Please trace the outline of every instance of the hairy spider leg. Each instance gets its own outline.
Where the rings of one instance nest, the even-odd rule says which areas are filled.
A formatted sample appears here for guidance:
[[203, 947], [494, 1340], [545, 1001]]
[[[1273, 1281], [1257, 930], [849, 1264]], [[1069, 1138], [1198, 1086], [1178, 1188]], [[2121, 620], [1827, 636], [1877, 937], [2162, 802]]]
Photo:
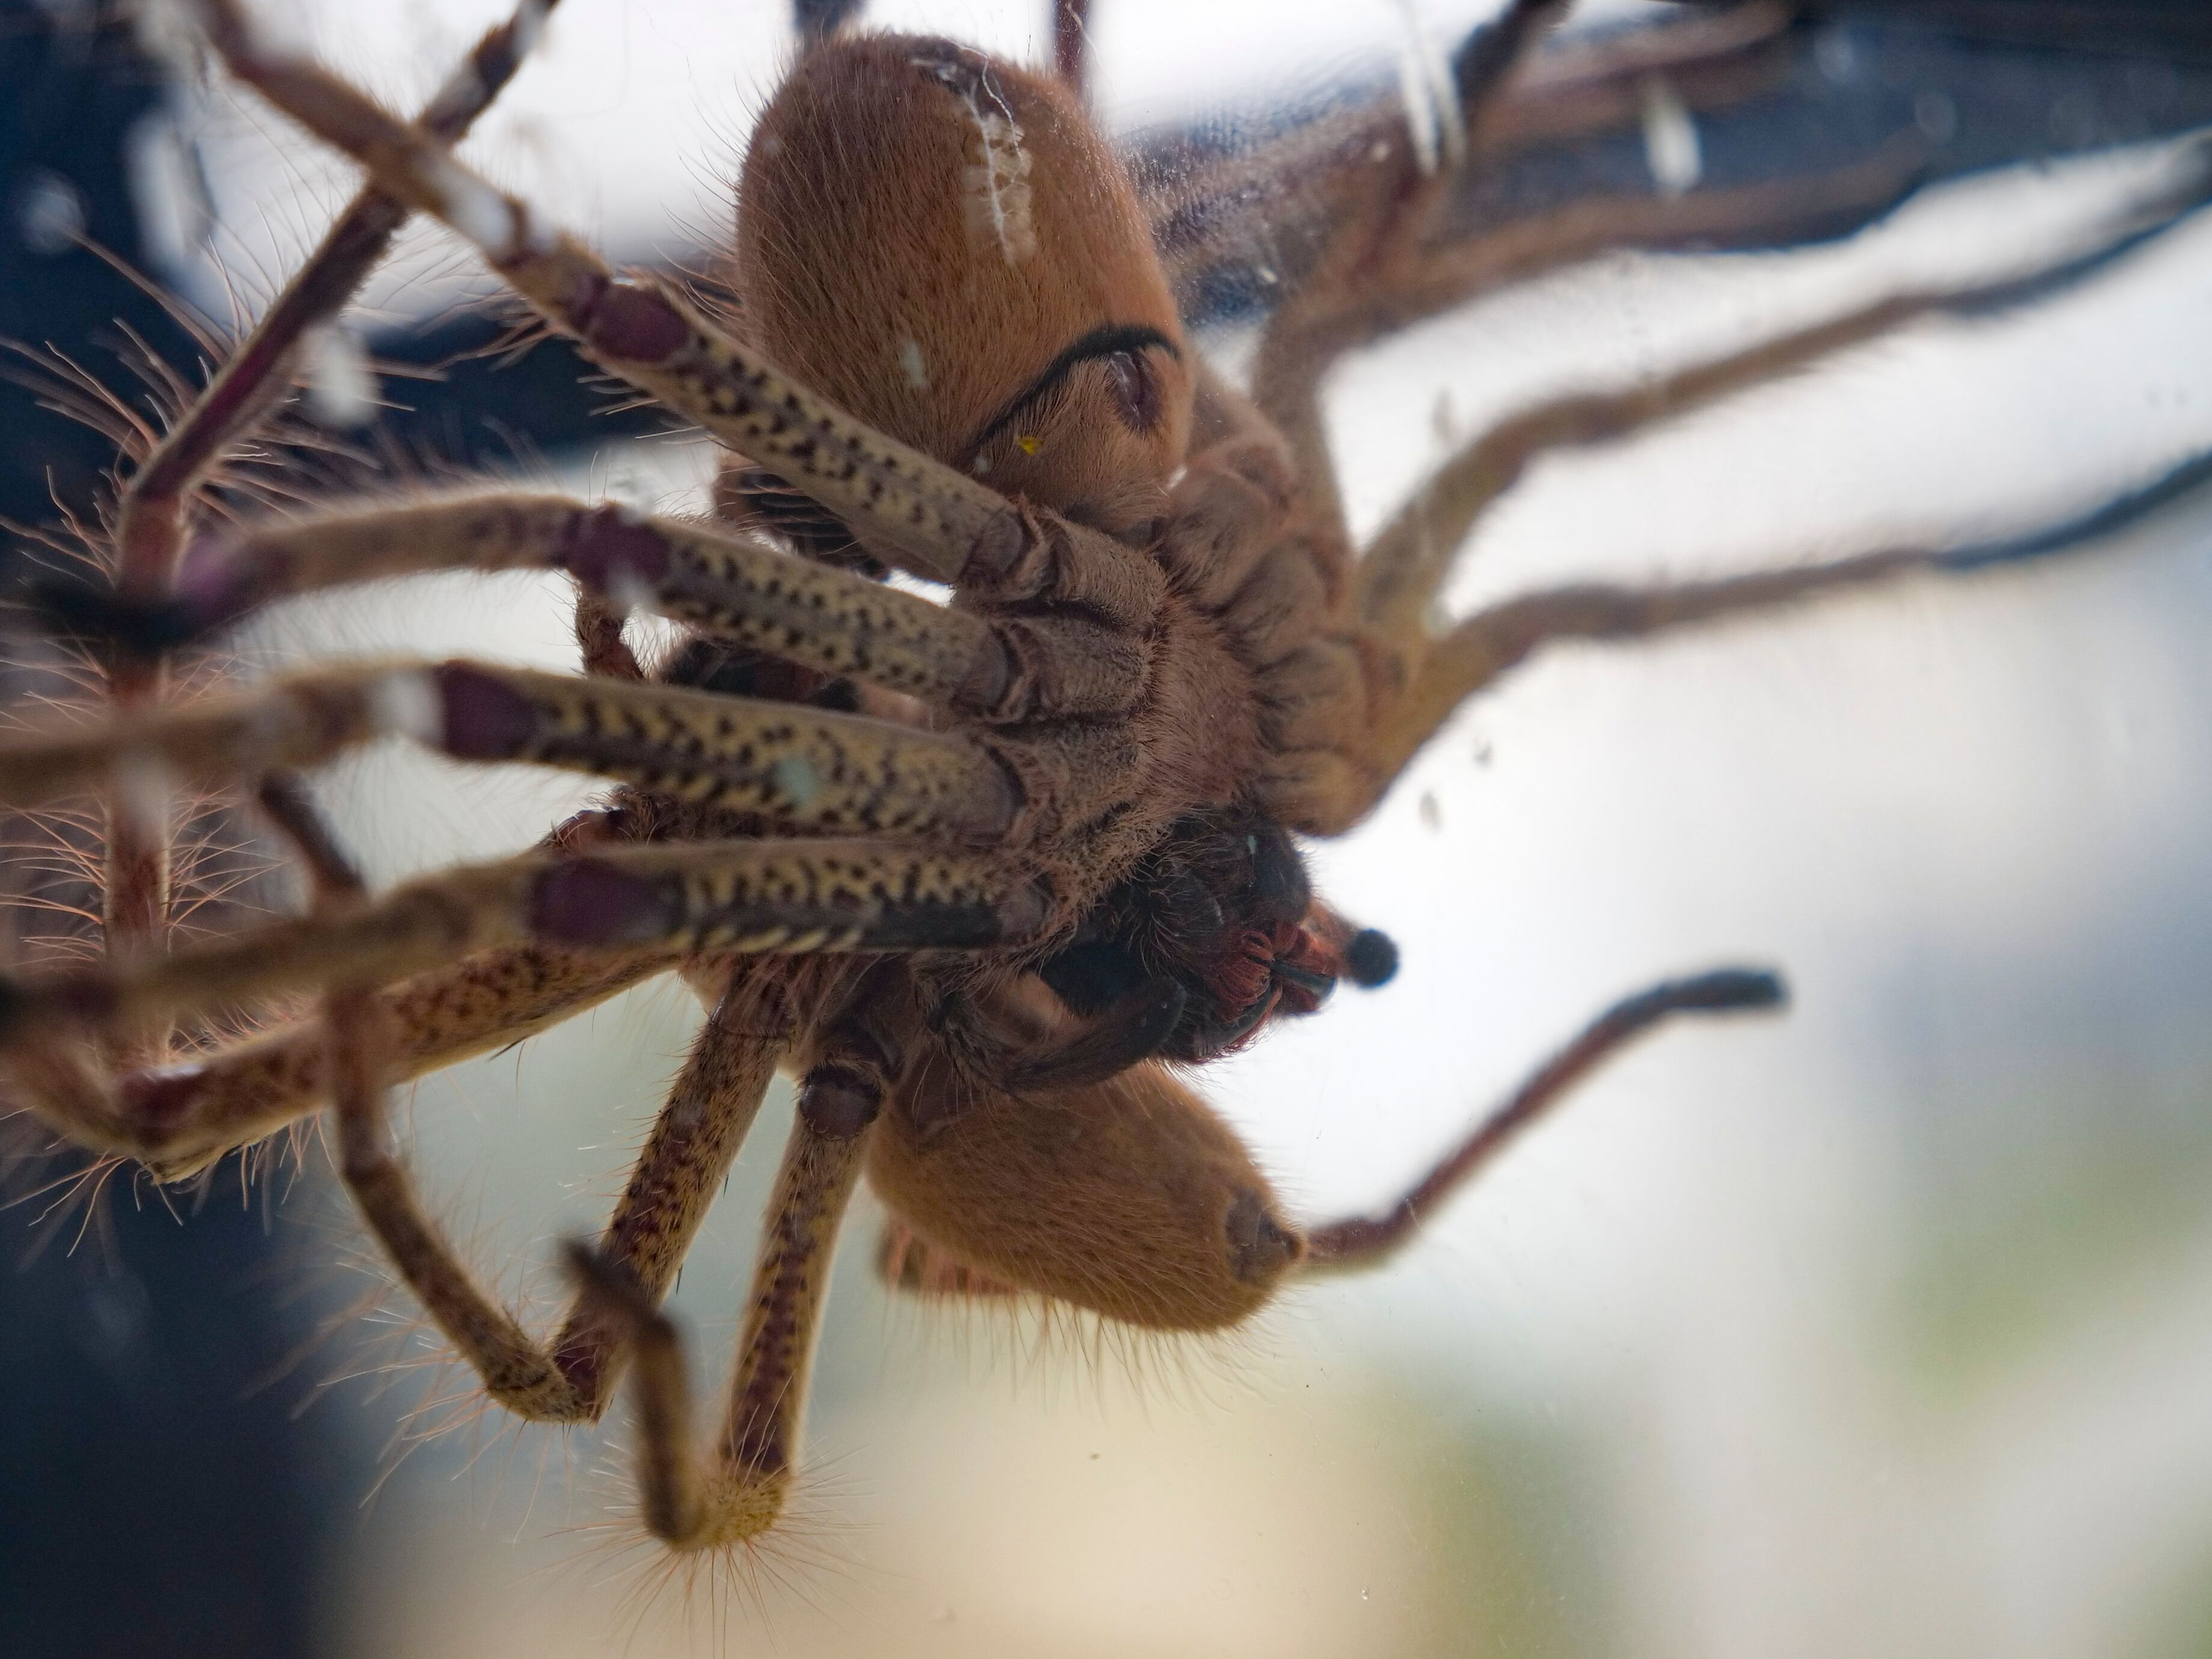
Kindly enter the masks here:
[[[390, 1261], [430, 1318], [501, 1404], [532, 1420], [593, 1421], [602, 1413], [625, 1356], [626, 1328], [596, 1316], [591, 1297], [580, 1291], [553, 1343], [542, 1346], [481, 1288], [444, 1233], [426, 1212], [394, 1146], [386, 1104], [392, 1042], [375, 992], [358, 984], [336, 984], [324, 995], [323, 1015], [341, 1177]], [[664, 1295], [751, 1124], [790, 1033], [757, 1029], [758, 1018], [770, 1012], [737, 970], [709, 1014], [634, 1167], [599, 1247], [607, 1263], [653, 1300]], [[310, 868], [319, 911], [361, 903], [367, 890], [356, 866], [302, 785], [287, 773], [266, 776], [257, 792], [260, 805]]]
[[857, 715], [646, 683], [597, 679], [456, 660], [436, 664], [383, 663], [318, 670], [282, 678], [260, 689], [128, 720], [0, 744], [0, 802], [27, 806], [69, 794], [138, 767], [195, 784], [216, 784], [317, 763], [390, 732], [460, 760], [526, 762], [616, 778], [667, 799], [752, 815], [819, 833], [919, 836], [976, 846], [1005, 840], [1025, 804], [1014, 767], [971, 738]]
[[1437, 470], [1376, 536], [1362, 556], [1358, 576], [1358, 615], [1364, 623], [1392, 641], [1414, 632], [1479, 519], [1542, 454], [1617, 440], [1656, 423], [1705, 408], [1934, 314], [1986, 313], [2044, 297], [2063, 283], [2087, 279], [2116, 254], [2136, 246], [2145, 233], [2172, 228], [2212, 196], [2212, 142], [2197, 141], [2179, 157], [2169, 178], [2154, 184], [2111, 213], [2087, 245], [2033, 272], [1884, 295], [1838, 315], [1665, 374], [1645, 386], [1570, 396], [1536, 405], [1476, 437]]
[[654, 1534], [680, 1551], [712, 1550], [758, 1536], [778, 1519], [794, 1471], [810, 1374], [837, 1234], [861, 1172], [875, 1112], [851, 1113], [803, 1088], [768, 1211], [724, 1421], [711, 1453], [702, 1458], [695, 1446], [690, 1386], [675, 1327], [632, 1276], [605, 1255], [573, 1247], [570, 1260], [589, 1311], [616, 1327], [633, 1353], [632, 1391], [639, 1436], [638, 1477], [646, 1523]]
[[[852, 677], [975, 719], [1003, 723], [1123, 713], [1133, 696], [1142, 664], [1135, 643], [1120, 631], [1073, 616], [1012, 617], [954, 609], [834, 567], [786, 553], [752, 536], [721, 527], [544, 495], [501, 492], [351, 513], [335, 513], [204, 537], [186, 554], [174, 592], [151, 605], [74, 585], [47, 584], [39, 598], [60, 623], [130, 649], [153, 652], [194, 642], [270, 603], [301, 594], [434, 571], [564, 570], [578, 582], [580, 603], [598, 601], [596, 628], [617, 628], [623, 611], [641, 605], [697, 630], [837, 678]], [[608, 678], [638, 679], [633, 659]]]
[[33, 1083], [33, 1109], [72, 1139], [94, 1148], [155, 1158], [200, 1150], [177, 1145], [173, 1105], [161, 1090], [38, 1092], [39, 1053], [64, 1047], [70, 1030], [95, 1035], [149, 1015], [213, 1010], [276, 990], [385, 983], [489, 947], [531, 943], [621, 954], [877, 953], [941, 949], [981, 950], [1033, 941], [1048, 923], [1052, 898], [1005, 858], [936, 851], [896, 842], [713, 842], [616, 848], [580, 857], [527, 856], [445, 871], [404, 884], [371, 902], [279, 922], [161, 958], [128, 959], [0, 986], [0, 1060]]
[[[1353, 569], [1355, 623], [1370, 651], [1370, 729], [1352, 746], [1287, 757], [1277, 796], [1289, 820], [1313, 833], [1338, 834], [1362, 819], [1459, 703], [1548, 643], [1575, 639], [1631, 639], [1788, 604], [1820, 593], [1914, 573], [1974, 570], [2002, 560], [1998, 549], [1896, 548], [1729, 579], [1642, 587], [1587, 585], [1539, 592], [1500, 603], [1431, 638], [1427, 614], [1481, 517], [1543, 453], [1613, 440], [1723, 399], [1925, 316], [1944, 313], [1980, 314], [2032, 301], [2094, 275], [2147, 238], [2178, 225], [2212, 195], [2212, 140], [2186, 146], [2167, 177], [2112, 213], [2089, 246], [2032, 273], [1882, 297], [1847, 313], [1675, 372], [1641, 388], [1573, 396], [1536, 406], [1479, 436], [1446, 463], [1377, 536]], [[2113, 526], [2113, 515], [2160, 503], [2199, 469], [2193, 461], [2071, 526], [2023, 540], [2023, 550], [2046, 553]]]
[[[118, 587], [140, 600], [158, 599], [168, 587], [198, 489], [222, 452], [264, 417], [288, 388], [298, 343], [307, 331], [341, 309], [385, 252], [410, 210], [371, 185], [349, 203], [313, 252], [174, 427], [150, 450], [119, 492], [113, 531]], [[167, 827], [139, 803], [111, 797], [104, 811], [102, 903], [106, 949], [126, 952], [163, 943], [168, 924], [170, 872]], [[556, 0], [522, 0], [515, 15], [485, 33], [424, 106], [417, 123], [433, 143], [449, 145], [461, 139], [511, 79]], [[159, 700], [166, 676], [158, 659], [128, 659], [111, 664], [106, 673], [108, 699], [120, 708], [138, 708]], [[168, 1032], [156, 1026], [141, 1030], [131, 1047], [157, 1057], [167, 1049]]]
[[526, 205], [462, 167], [431, 142], [318, 64], [266, 50], [232, 0], [195, 0], [193, 9], [229, 69], [293, 118], [361, 162], [382, 187], [448, 224], [556, 328], [574, 338], [583, 354], [802, 490], [910, 574], [1006, 600], [1035, 600], [1079, 606], [1116, 627], [1139, 629], [1157, 613], [1164, 586], [1157, 567], [1139, 550], [1052, 514], [1017, 505], [956, 470], [876, 432], [787, 377], [730, 337], [665, 283], [652, 278], [618, 279], [589, 248], [538, 225]]

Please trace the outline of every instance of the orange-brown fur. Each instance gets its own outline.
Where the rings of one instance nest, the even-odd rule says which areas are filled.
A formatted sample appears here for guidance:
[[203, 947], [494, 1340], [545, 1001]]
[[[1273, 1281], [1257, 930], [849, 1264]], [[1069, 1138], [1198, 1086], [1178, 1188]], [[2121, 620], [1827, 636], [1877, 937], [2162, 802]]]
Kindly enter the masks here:
[[[1072, 341], [1100, 324], [1146, 325], [1181, 344], [1181, 323], [1127, 175], [1073, 95], [1054, 80], [945, 42], [886, 35], [832, 42], [802, 58], [767, 106], [750, 144], [739, 185], [734, 269], [747, 336], [775, 362], [870, 424], [940, 459], [957, 457], [994, 487], [1116, 531], [1156, 518], [1188, 440], [1193, 380], [1187, 362], [1162, 363], [1164, 421], [1154, 433], [1134, 434], [1108, 413], [1096, 363], [1078, 370], [1063, 399], [974, 456], [962, 452], [994, 412]], [[1005, 130], [994, 143], [1021, 159], [1014, 216], [1027, 225], [1002, 237], [973, 211], [986, 141], [981, 122]]]

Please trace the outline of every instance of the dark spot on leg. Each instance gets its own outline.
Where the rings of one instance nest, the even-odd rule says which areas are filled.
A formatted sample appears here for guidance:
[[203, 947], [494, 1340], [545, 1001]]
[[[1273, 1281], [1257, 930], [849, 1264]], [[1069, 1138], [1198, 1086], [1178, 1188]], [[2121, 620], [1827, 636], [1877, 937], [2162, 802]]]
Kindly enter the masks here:
[[580, 516], [564, 538], [559, 556], [561, 566], [596, 592], [605, 593], [623, 578], [651, 586], [664, 580], [671, 559], [667, 541], [651, 526], [636, 520], [617, 507], [604, 507]]
[[523, 751], [538, 734], [541, 715], [534, 704], [495, 676], [464, 665], [449, 663], [434, 671], [444, 709], [443, 747], [459, 758], [489, 760], [513, 757]]
[[658, 363], [670, 357], [691, 339], [691, 326], [665, 297], [635, 283], [617, 282], [598, 295], [585, 320], [585, 340], [589, 346], [622, 361], [643, 364]]
[[529, 924], [537, 937], [562, 944], [607, 946], [654, 942], [671, 939], [678, 932], [684, 914], [681, 889], [675, 878], [631, 874], [598, 860], [585, 859], [555, 866], [538, 879], [529, 903]]

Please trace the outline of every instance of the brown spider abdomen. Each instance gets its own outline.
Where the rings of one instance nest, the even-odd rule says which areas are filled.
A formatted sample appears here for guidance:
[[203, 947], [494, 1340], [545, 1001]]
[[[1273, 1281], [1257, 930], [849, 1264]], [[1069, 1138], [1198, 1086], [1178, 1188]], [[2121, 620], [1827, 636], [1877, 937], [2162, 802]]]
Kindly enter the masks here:
[[[1176, 308], [1130, 181], [1075, 98], [1056, 82], [943, 40], [883, 35], [829, 42], [803, 58], [764, 111], [749, 149], [739, 186], [735, 271], [748, 336], [770, 359], [863, 420], [922, 451], [977, 473], [994, 488], [1114, 530], [1155, 518], [1189, 439], [1193, 387]], [[1073, 349], [1109, 330], [1145, 332], [1164, 344], [1102, 351], [1064, 371], [1047, 394], [1025, 405], [1022, 397]]]
[[910, 1095], [893, 1101], [870, 1146], [870, 1182], [914, 1231], [989, 1278], [1147, 1329], [1202, 1332], [1231, 1328], [1253, 1315], [1304, 1253], [1303, 1238], [1284, 1224], [1274, 1193], [1228, 1125], [1165, 1070], [1146, 1064], [1091, 1087], [1022, 1098], [980, 1089], [954, 1113], [921, 1119]]

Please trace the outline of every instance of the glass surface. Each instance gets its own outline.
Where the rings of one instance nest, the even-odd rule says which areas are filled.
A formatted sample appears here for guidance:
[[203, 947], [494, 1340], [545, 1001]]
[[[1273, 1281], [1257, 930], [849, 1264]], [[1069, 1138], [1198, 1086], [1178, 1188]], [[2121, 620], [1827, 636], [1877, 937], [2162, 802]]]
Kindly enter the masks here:
[[[1337, 1656], [2185, 1655], [2212, 1642], [2212, 501], [2202, 494], [2065, 559], [1885, 587], [1644, 646], [1559, 648], [1461, 711], [1367, 825], [1312, 854], [1320, 890], [1399, 942], [1402, 972], [1204, 1070], [1203, 1085], [1309, 1218], [1376, 1205], [1601, 1006], [1661, 975], [1741, 961], [1787, 973], [1788, 1012], [1668, 1026], [1597, 1075], [1382, 1272], [1296, 1289], [1234, 1339], [1190, 1344], [900, 1302], [868, 1270], [877, 1210], [864, 1200], [835, 1279], [794, 1522], [756, 1554], [685, 1587], [629, 1524], [626, 1410], [600, 1434], [517, 1428], [485, 1413], [402, 1313], [351, 1321], [306, 1364], [318, 1376], [390, 1365], [314, 1407], [394, 1451], [327, 1589], [331, 1650], [362, 1659], [684, 1653]], [[1480, 528], [1446, 598], [1453, 614], [1544, 583], [1716, 574], [1883, 546], [2016, 532], [2082, 510], [2212, 441], [2212, 222], [2194, 222], [2032, 308], [1923, 325], [1641, 437], [1542, 461]], [[1630, 384], [1896, 287], [2032, 265], [2158, 159], [2132, 151], [1936, 185], [1864, 234], [1788, 254], [1611, 256], [1486, 298], [1348, 361], [1328, 384], [1329, 435], [1353, 530], [1370, 532], [1467, 436], [1550, 392]], [[789, 52], [779, 6], [566, 0], [544, 50], [471, 149], [500, 176], [624, 258], [685, 258], [716, 234], [748, 124]], [[556, 1239], [593, 1231], [700, 1015], [690, 994], [666, 980], [403, 1095], [414, 1168], [487, 1277], [550, 1325]], [[1389, 8], [1096, 1], [1097, 106], [1117, 131], [1297, 96], [1339, 76], [1395, 73], [1408, 25]], [[388, 748], [332, 768], [323, 794], [380, 878], [523, 846], [593, 791], [561, 775], [468, 769]], [[573, 667], [566, 593], [550, 580], [434, 580], [288, 606], [247, 642], [250, 660], [385, 650]], [[214, 106], [206, 150], [232, 245], [281, 265], [345, 186], [270, 117], [241, 99]], [[725, 1365], [790, 1091], [779, 1084], [674, 1298], [703, 1393]], [[329, 60], [406, 103], [501, 6], [301, 7]], [[665, 510], [701, 507], [714, 458], [698, 443], [624, 441], [529, 460], [532, 477]], [[867, 15], [1036, 60], [1048, 34], [1043, 8], [908, 0]], [[359, 1233], [319, 1177], [286, 1197], [292, 1275], [327, 1287]], [[406, 316], [485, 287], [447, 243], [410, 231], [414, 253], [373, 295], [374, 315]], [[1225, 320], [1196, 343], [1232, 368], [1249, 361], [1252, 325]], [[1446, 42], [1489, 8], [1437, 0], [1417, 27]]]

